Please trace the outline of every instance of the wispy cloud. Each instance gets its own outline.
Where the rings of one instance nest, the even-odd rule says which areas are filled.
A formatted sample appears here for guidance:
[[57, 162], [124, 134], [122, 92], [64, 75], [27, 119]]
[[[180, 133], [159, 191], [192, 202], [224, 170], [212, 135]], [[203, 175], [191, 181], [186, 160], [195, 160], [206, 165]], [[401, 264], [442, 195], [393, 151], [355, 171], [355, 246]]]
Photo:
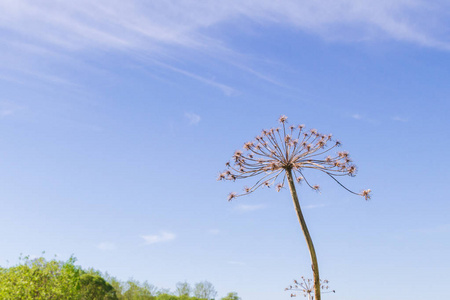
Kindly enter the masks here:
[[36, 2], [30, 0], [0, 1], [1, 12], [0, 26], [43, 43], [51, 44], [72, 50], [87, 49], [94, 47], [106, 47], [126, 50], [132, 48], [143, 48], [155, 50], [165, 45], [179, 45], [199, 49], [220, 44], [214, 37], [208, 36], [207, 28], [241, 18], [257, 22], [282, 23], [308, 32], [312, 32], [328, 39], [354, 40], [358, 41], [388, 37], [395, 40], [406, 41], [428, 46], [448, 49], [450, 42], [446, 33], [448, 22], [446, 16], [449, 6], [445, 1], [434, 2], [432, 6], [425, 0], [324, 0], [319, 2], [311, 1], [282, 0], [278, 1], [260, 0], [256, 6], [253, 0], [208, 1], [178, 0], [175, 6], [172, 2], [101, 0], [96, 1], [80, 0], [61, 4], [50, 0]]
[[212, 235], [217, 235], [221, 232], [220, 231], [219, 229], [211, 229], [207, 231], [209, 232], [208, 233]]
[[13, 110], [9, 109], [1, 109], [0, 112], [0, 117], [5, 117], [9, 115], [11, 115], [15, 112]]
[[187, 118], [190, 125], [194, 125], [198, 124], [201, 120], [201, 117], [198, 115], [194, 113], [192, 113], [186, 112], [185, 115], [186, 119]]
[[97, 245], [97, 248], [104, 251], [114, 250], [116, 249], [116, 245], [114, 243], [108, 242], [102, 242]]
[[213, 79], [203, 77], [194, 73], [178, 68], [165, 63], [159, 62], [154, 61], [155, 64], [162, 66], [170, 70], [188, 77], [192, 78], [212, 87], [217, 88], [222, 91], [225, 95], [230, 96], [236, 93], [237, 91], [233, 88], [225, 84], [218, 82]]
[[321, 208], [327, 206], [324, 204], [312, 204], [310, 205], [306, 205], [302, 207], [305, 209], [310, 209]]
[[141, 238], [143, 238], [146, 244], [153, 244], [157, 243], [166, 242], [173, 240], [176, 238], [176, 235], [173, 233], [165, 231], [161, 231], [159, 234], [149, 235], [142, 235]]
[[248, 204], [240, 204], [235, 207], [235, 208], [236, 211], [241, 212], [248, 212], [265, 209], [267, 206], [263, 204], [252, 204], [254, 205]]
[[8, 101], [1, 101], [0, 104], [0, 118], [2, 118], [14, 115], [15, 114], [19, 111], [23, 109], [24, 109], [24, 107], [13, 103]]
[[[249, 66], [245, 58], [234, 61], [236, 51], [225, 42], [226, 38], [213, 29], [222, 26], [238, 25], [242, 19], [255, 24], [279, 24], [319, 36], [327, 40], [351, 42], [396, 40], [450, 51], [450, 39], [447, 33], [450, 23], [447, 15], [450, 5], [445, 1], [434, 1], [432, 5], [426, 0], [338, 0], [308, 1], [286, 0], [260, 0], [256, 6], [254, 0], [205, 1], [179, 0], [175, 4], [169, 1], [117, 0], [102, 0], [92, 1], [84, 0], [57, 2], [49, 0], [36, 1], [28, 0], [0, 1], [0, 27], [6, 34], [0, 36], [0, 53], [9, 52], [9, 61], [20, 62], [40, 61], [42, 56], [49, 60], [60, 55], [71, 57], [93, 53], [111, 51], [133, 57], [152, 56], [155, 62], [164, 62], [163, 67], [221, 90], [229, 96], [236, 92], [234, 88], [215, 79], [177, 66], [174, 62], [185, 56], [186, 48], [193, 53], [219, 58], [228, 57], [229, 64], [272, 84], [284, 86], [281, 82]], [[61, 74], [42, 74], [45, 68], [36, 74], [51, 75], [50, 80], [59, 80]], [[29, 67], [21, 65], [22, 71]], [[32, 49], [32, 53], [22, 57]], [[15, 37], [12, 43], [11, 36]]]
[[242, 265], [240, 266], [245, 265], [245, 263], [240, 261], [227, 261], [227, 264], [234, 265]]
[[363, 119], [363, 116], [359, 114], [353, 114], [352, 117], [354, 119], [359, 120]]
[[373, 124], [378, 124], [378, 122], [377, 120], [367, 116], [363, 114], [357, 113], [351, 115], [349, 116], [355, 120], [366, 122]]
[[393, 122], [394, 121], [403, 122], [408, 122], [408, 119], [403, 117], [397, 116], [396, 116], [392, 117]]
[[437, 234], [450, 233], [450, 224], [443, 224], [432, 227], [426, 228], [424, 228], [419, 230], [420, 233], [429, 234]]

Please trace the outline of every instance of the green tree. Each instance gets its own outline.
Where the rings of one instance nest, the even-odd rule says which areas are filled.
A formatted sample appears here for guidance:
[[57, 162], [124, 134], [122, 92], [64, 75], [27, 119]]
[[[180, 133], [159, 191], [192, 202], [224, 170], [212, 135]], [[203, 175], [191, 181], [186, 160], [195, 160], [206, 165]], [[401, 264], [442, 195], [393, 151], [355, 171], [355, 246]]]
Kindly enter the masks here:
[[32, 260], [27, 257], [20, 259], [21, 263], [16, 266], [0, 270], [0, 299], [34, 299], [38, 300], [51, 299], [79, 299], [80, 282], [81, 268], [74, 265], [76, 259], [72, 257], [66, 262], [60, 262], [55, 260], [47, 261], [43, 257]]
[[190, 296], [191, 292], [191, 286], [186, 282], [178, 282], [176, 285], [176, 294], [181, 297], [182, 296]]
[[238, 295], [238, 294], [234, 292], [229, 292], [231, 293], [228, 293], [226, 297], [221, 298], [221, 300], [241, 300], [241, 299]]
[[156, 297], [156, 300], [179, 300], [179, 297], [165, 293], [161, 294]]
[[118, 299], [131, 300], [151, 300], [156, 299], [156, 288], [146, 282], [143, 283], [145, 284], [140, 284], [138, 281], [134, 280], [128, 280], [126, 283], [126, 288], [124, 288], [125, 292], [123, 293], [123, 297]]
[[232, 162], [225, 163], [229, 169], [219, 175], [219, 180], [230, 180], [245, 179], [251, 177], [260, 177], [252, 187], [245, 187], [243, 194], [230, 193], [228, 200], [252, 193], [260, 187], [269, 187], [275, 184], [277, 192], [283, 188], [287, 179], [295, 210], [309, 250], [314, 278], [315, 300], [321, 300], [319, 270], [316, 252], [300, 206], [298, 196], [296, 191], [295, 182], [304, 182], [312, 189], [318, 191], [319, 185], [311, 185], [305, 176], [305, 170], [315, 170], [323, 172], [352, 194], [363, 196], [367, 201], [370, 197], [370, 188], [360, 193], [356, 193], [348, 189], [337, 179], [341, 176], [355, 176], [356, 167], [350, 158], [348, 152], [343, 151], [333, 155], [328, 155], [329, 151], [340, 146], [340, 142], [336, 141], [329, 145], [332, 140], [332, 136], [318, 133], [315, 129], [306, 132], [303, 125], [295, 126], [287, 126], [287, 116], [281, 116], [278, 121], [282, 124], [282, 128], [273, 128], [269, 130], [263, 130], [261, 135], [257, 137], [255, 141], [244, 143], [244, 151], [239, 150], [234, 153]]
[[21, 259], [18, 265], [8, 268], [0, 268], [0, 299], [43, 300], [165, 300], [210, 300], [215, 297], [217, 293], [211, 283], [207, 281], [201, 282], [195, 285], [195, 297], [190, 296], [192, 289], [187, 282], [177, 284], [177, 296], [172, 294], [169, 289], [159, 289], [147, 282], [142, 283], [133, 279], [123, 282], [107, 274], [103, 274], [92, 269], [85, 270], [75, 264], [76, 258], [72, 257], [66, 262], [54, 260], [47, 261], [42, 257], [32, 260], [26, 257]]
[[196, 284], [195, 283], [194, 292], [194, 296], [201, 299], [206, 299], [208, 300], [213, 299], [216, 297], [217, 293], [214, 287], [211, 283], [207, 281], [203, 281]]
[[111, 276], [110, 275], [106, 273], [105, 276], [106, 281], [113, 287], [119, 300], [123, 299], [123, 294], [125, 290], [124, 284], [116, 278]]
[[8, 268], [0, 268], [0, 299], [21, 299], [26, 300], [30, 299], [37, 300], [51, 299], [96, 300], [117, 300], [114, 287], [101, 277], [101, 273], [91, 270], [86, 271], [75, 265], [76, 260], [73, 256], [66, 262], [58, 261], [54, 259], [49, 261], [42, 257], [32, 260], [28, 257], [20, 258], [20, 263], [16, 266]]
[[84, 274], [80, 276], [80, 287], [81, 285], [80, 294], [80, 298], [83, 300], [99, 299], [106, 300], [117, 300], [116, 291], [115, 293], [114, 287], [103, 278], [99, 275], [95, 274]]

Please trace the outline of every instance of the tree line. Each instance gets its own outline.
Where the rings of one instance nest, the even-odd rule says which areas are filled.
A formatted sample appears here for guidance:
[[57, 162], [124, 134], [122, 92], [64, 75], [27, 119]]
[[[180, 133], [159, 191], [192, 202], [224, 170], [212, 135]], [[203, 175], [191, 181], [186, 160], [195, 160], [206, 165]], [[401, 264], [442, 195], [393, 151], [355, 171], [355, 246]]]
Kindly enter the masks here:
[[[76, 300], [212, 300], [217, 296], [217, 292], [212, 284], [207, 281], [199, 282], [192, 286], [186, 282], [177, 283], [175, 291], [159, 288], [147, 282], [140, 282], [135, 280], [121, 281], [114, 277], [92, 269], [84, 269], [76, 265], [76, 258], [72, 257], [67, 261], [47, 260], [42, 257], [31, 259], [27, 257], [21, 257], [18, 265], [7, 268], [0, 267], [0, 299], [49, 300], [71, 299]], [[220, 300], [242, 300], [236, 293], [232, 292]]]

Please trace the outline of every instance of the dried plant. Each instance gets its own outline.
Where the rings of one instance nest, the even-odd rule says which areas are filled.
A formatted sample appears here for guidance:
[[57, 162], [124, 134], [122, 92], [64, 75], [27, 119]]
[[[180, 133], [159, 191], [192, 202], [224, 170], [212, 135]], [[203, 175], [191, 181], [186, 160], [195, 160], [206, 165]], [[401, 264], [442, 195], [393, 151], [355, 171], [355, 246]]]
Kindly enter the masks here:
[[306, 131], [303, 125], [296, 126], [288, 125], [286, 116], [281, 116], [279, 120], [281, 127], [262, 131], [261, 135], [257, 136], [254, 141], [245, 143], [242, 150], [237, 150], [232, 157], [232, 161], [226, 163], [227, 170], [219, 174], [218, 180], [231, 180], [244, 179], [254, 177], [258, 178], [252, 186], [244, 188], [242, 193], [230, 193], [228, 199], [229, 200], [252, 193], [260, 187], [270, 187], [275, 186], [278, 192], [284, 187], [287, 180], [300, 224], [309, 248], [314, 276], [316, 300], [320, 300], [320, 280], [317, 259], [313, 244], [300, 207], [294, 182], [304, 182], [314, 190], [319, 191], [320, 187], [309, 182], [305, 176], [304, 171], [308, 169], [313, 169], [323, 172], [329, 176], [345, 189], [351, 193], [362, 196], [367, 200], [370, 199], [370, 189], [357, 193], [350, 190], [341, 183], [338, 178], [342, 176], [355, 176], [357, 168], [352, 162], [348, 152], [341, 151], [334, 155], [327, 155], [331, 150], [339, 147], [342, 143], [333, 140], [331, 134], [327, 135], [321, 134], [314, 129]]
[[[300, 281], [294, 280], [294, 285], [291, 285], [287, 288], [285, 288], [285, 291], [292, 291], [295, 293], [291, 293], [290, 297], [296, 297], [297, 295], [297, 291], [303, 294], [304, 297], [308, 297], [308, 300], [313, 300], [314, 298], [314, 294], [315, 286], [312, 279], [307, 279], [302, 276]], [[335, 290], [330, 290], [328, 285], [329, 281], [327, 280], [320, 280], [320, 288], [323, 292], [321, 293], [335, 293]]]

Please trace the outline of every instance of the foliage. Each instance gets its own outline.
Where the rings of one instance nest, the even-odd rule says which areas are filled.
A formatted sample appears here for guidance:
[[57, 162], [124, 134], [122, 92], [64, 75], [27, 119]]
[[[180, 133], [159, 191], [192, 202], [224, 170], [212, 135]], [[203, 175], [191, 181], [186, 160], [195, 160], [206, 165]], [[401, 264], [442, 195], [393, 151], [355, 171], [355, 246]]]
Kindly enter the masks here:
[[238, 294], [234, 292], [231, 292], [227, 294], [227, 296], [222, 298], [221, 300], [241, 300], [241, 299], [238, 295]]
[[78, 299], [82, 300], [87, 299], [116, 299], [113, 287], [97, 275], [88, 274], [79, 267], [73, 264], [77, 261], [73, 256], [67, 262], [62, 262], [54, 260], [48, 261], [42, 257], [32, 260], [27, 257], [21, 259], [22, 264], [6, 269], [0, 269], [0, 299]]
[[113, 286], [109, 283], [104, 280], [100, 275], [94, 274], [84, 274], [80, 276], [81, 289], [80, 294], [82, 299], [96, 299], [113, 300], [117, 299], [117, 297]]
[[207, 281], [203, 281], [196, 284], [195, 283], [194, 292], [194, 296], [199, 298], [201, 299], [205, 299], [210, 300], [208, 299], [213, 299], [216, 297], [217, 293], [214, 287], [211, 283]]
[[186, 282], [178, 282], [176, 285], [176, 294], [179, 296], [190, 296], [191, 292], [191, 286]]
[[[0, 299], [45, 300], [63, 300], [67, 299], [80, 300], [210, 300], [215, 298], [217, 293], [213, 285], [207, 281], [196, 283], [193, 290], [187, 282], [178, 282], [174, 296], [168, 289], [159, 289], [147, 282], [141, 283], [133, 279], [123, 282], [115, 278], [92, 269], [84, 270], [79, 266], [75, 266], [76, 258], [72, 257], [66, 262], [58, 261], [54, 259], [49, 261], [42, 257], [36, 259], [20, 258], [20, 264], [7, 268], [0, 268]], [[239, 300], [239, 297], [229, 298], [236, 293], [229, 293], [225, 300]]]
[[123, 294], [119, 295], [118, 299], [131, 300], [149, 300], [156, 299], [156, 295], [157, 291], [156, 287], [145, 282], [141, 284], [137, 281], [133, 280], [129, 280], [122, 286], [121, 290], [125, 291]]

